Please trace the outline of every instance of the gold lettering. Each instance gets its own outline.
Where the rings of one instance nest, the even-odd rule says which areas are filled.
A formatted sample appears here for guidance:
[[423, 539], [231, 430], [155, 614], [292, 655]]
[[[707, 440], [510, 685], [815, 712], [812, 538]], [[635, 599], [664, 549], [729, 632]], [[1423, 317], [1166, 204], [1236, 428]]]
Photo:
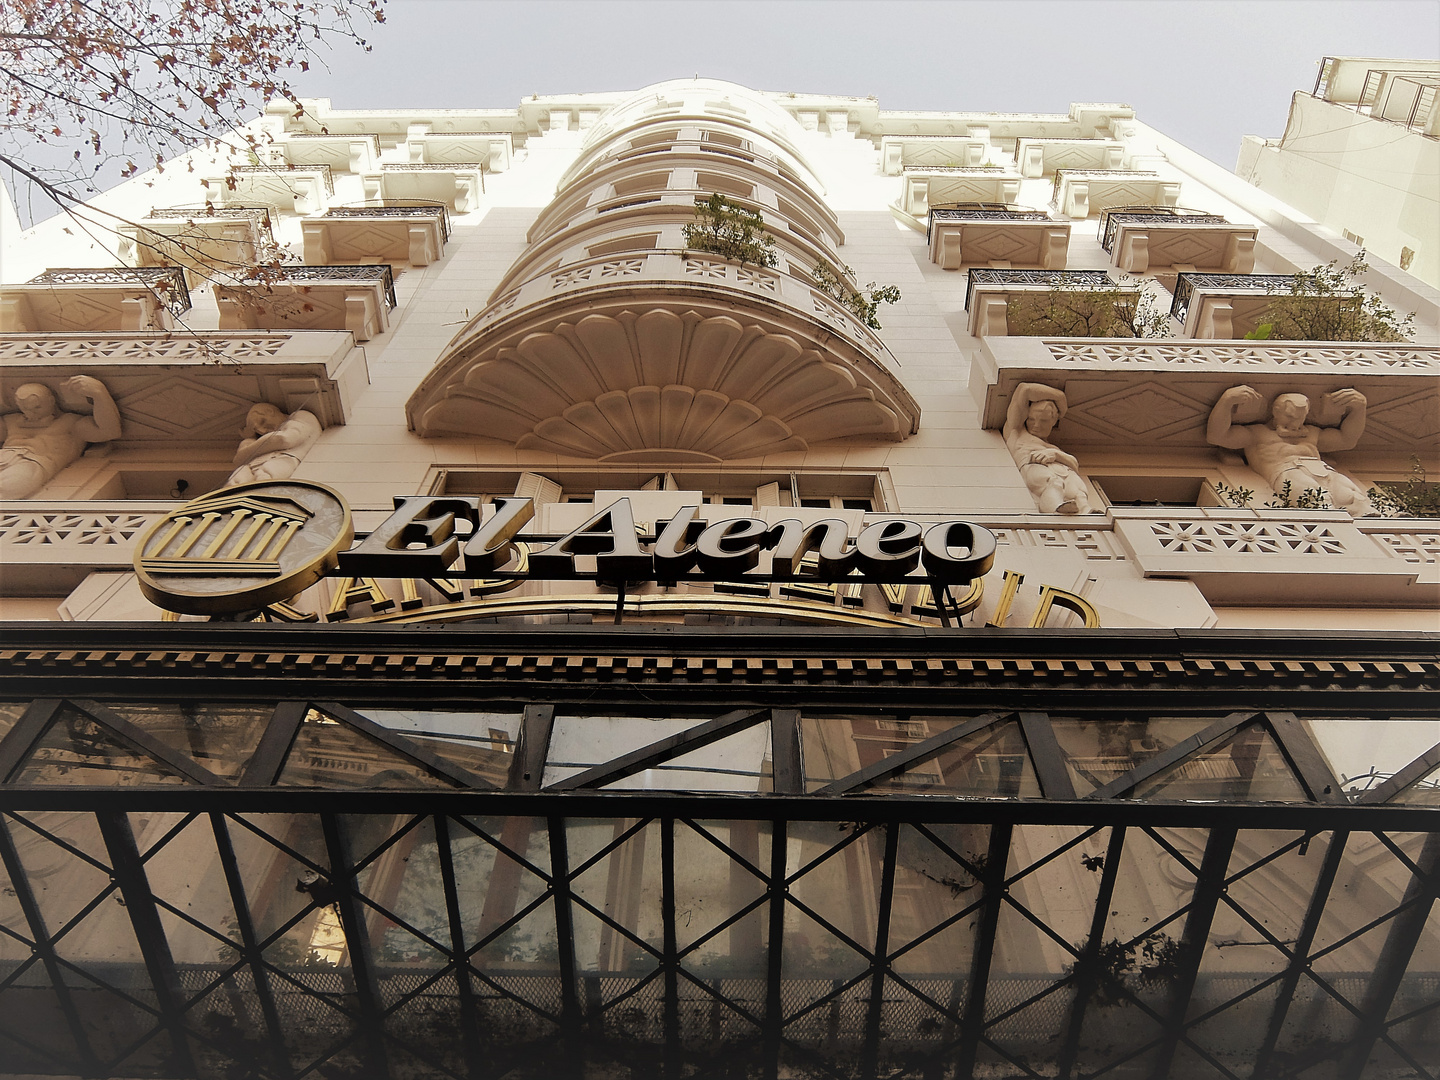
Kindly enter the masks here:
[[1046, 585], [1041, 587], [1038, 605], [1030, 624], [1030, 628], [1040, 628], [1044, 626], [1054, 605], [1070, 611], [1083, 619], [1085, 628], [1100, 628], [1100, 622], [1098, 613], [1093, 606], [1077, 594]]
[[1003, 575], [1002, 590], [995, 610], [990, 621], [986, 623], [986, 627], [1002, 627], [1007, 619], [1020, 585], [1024, 579], [1024, 575], [1007, 569]]
[[326, 621], [340, 621], [347, 617], [347, 609], [350, 604], [362, 602], [368, 599], [374, 611], [384, 611], [394, 606], [394, 602], [384, 591], [375, 578], [365, 577], [344, 577], [336, 579], [332, 602], [326, 612]]
[[288, 602], [281, 601], [269, 605], [265, 610], [267, 621], [294, 622], [318, 622], [318, 617], [315, 613], [302, 611]]

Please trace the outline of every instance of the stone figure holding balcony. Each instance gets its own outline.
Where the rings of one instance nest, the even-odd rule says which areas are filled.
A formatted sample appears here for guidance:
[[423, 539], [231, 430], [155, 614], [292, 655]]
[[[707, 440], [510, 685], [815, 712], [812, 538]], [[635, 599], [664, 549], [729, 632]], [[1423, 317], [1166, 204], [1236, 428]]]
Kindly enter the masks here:
[[33, 496], [60, 471], [81, 457], [89, 444], [108, 442], [121, 436], [120, 413], [104, 384], [92, 376], [76, 375], [63, 382], [61, 392], [90, 402], [90, 415], [62, 409], [54, 391], [42, 383], [26, 383], [14, 392], [18, 411], [0, 418], [0, 499], [25, 499]]
[[1087, 485], [1079, 473], [1077, 459], [1061, 450], [1047, 439], [1068, 407], [1064, 392], [1042, 384], [1022, 383], [1016, 386], [1012, 395], [1003, 432], [1004, 439], [1039, 510], [1044, 513], [1083, 514], [1092, 512]]
[[227, 488], [254, 481], [287, 479], [294, 474], [305, 454], [318, 439], [322, 430], [319, 420], [310, 412], [302, 409], [288, 415], [270, 403], [259, 403], [249, 410], [246, 424], [241, 433], [243, 438], [232, 462], [236, 467], [223, 487]]
[[1269, 421], [1243, 424], [1234, 423], [1237, 412], [1263, 412], [1264, 398], [1257, 390], [1241, 384], [1224, 392], [1210, 415], [1206, 436], [1212, 445], [1244, 451], [1247, 463], [1266, 480], [1277, 495], [1284, 494], [1287, 483], [1291, 499], [1317, 489], [1324, 492], [1331, 504], [1357, 517], [1376, 513], [1361, 485], [1322, 460], [1320, 452], [1350, 450], [1357, 445], [1365, 427], [1366, 399], [1359, 391], [1348, 387], [1328, 394], [1322, 399], [1327, 413], [1340, 412], [1339, 426], [1320, 427], [1309, 423], [1310, 399], [1301, 393], [1283, 393], [1272, 400]]

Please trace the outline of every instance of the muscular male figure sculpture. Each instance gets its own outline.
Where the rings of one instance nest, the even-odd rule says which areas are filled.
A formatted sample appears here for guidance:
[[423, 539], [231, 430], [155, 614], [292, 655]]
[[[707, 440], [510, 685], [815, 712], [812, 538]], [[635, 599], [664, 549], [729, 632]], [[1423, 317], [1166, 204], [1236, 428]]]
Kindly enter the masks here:
[[105, 442], [118, 438], [122, 432], [120, 414], [105, 386], [93, 376], [77, 375], [67, 380], [61, 389], [91, 402], [91, 415], [61, 410], [55, 394], [48, 386], [37, 383], [24, 384], [16, 390], [15, 397], [19, 412], [0, 417], [0, 499], [25, 499], [33, 496], [58, 473], [81, 456], [88, 444]]
[[1078, 472], [1079, 461], [1046, 440], [1068, 405], [1063, 391], [1042, 384], [1020, 383], [1014, 389], [1002, 435], [1040, 511], [1047, 513], [1080, 514], [1092, 512], [1087, 486]]
[[1226, 390], [1210, 415], [1206, 438], [1214, 445], [1244, 451], [1247, 463], [1264, 478], [1278, 495], [1288, 481], [1292, 498], [1317, 487], [1326, 493], [1331, 504], [1358, 517], [1376, 512], [1363, 490], [1355, 481], [1323, 461], [1319, 452], [1353, 449], [1364, 431], [1366, 399], [1359, 391], [1348, 388], [1327, 394], [1324, 400], [1342, 411], [1339, 427], [1319, 427], [1307, 423], [1311, 401], [1301, 393], [1279, 394], [1272, 403], [1270, 420], [1264, 423], [1235, 424], [1236, 410], [1264, 405], [1262, 395], [1251, 387], [1242, 385]]
[[246, 427], [242, 431], [243, 439], [232, 462], [236, 468], [225, 484], [226, 488], [254, 481], [287, 479], [294, 473], [305, 453], [317, 441], [322, 427], [314, 414], [302, 409], [288, 415], [274, 405], [260, 402], [248, 411]]

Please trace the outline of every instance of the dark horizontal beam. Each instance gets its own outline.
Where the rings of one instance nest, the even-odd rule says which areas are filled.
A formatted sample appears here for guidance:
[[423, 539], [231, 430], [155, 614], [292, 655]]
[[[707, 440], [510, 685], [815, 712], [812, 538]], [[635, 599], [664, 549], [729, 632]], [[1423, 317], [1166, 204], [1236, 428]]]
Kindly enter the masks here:
[[755, 794], [737, 795], [656, 792], [575, 792], [331, 790], [284, 788], [157, 787], [153, 788], [4, 786], [0, 788], [0, 811], [95, 811], [160, 812], [423, 814], [618, 817], [671, 816], [710, 819], [863, 822], [914, 821], [939, 823], [1150, 826], [1207, 828], [1222, 825], [1260, 829], [1440, 832], [1440, 808], [1390, 804], [1377, 805], [1241, 803], [1196, 803], [1132, 800], [981, 800], [911, 795], [839, 796]]

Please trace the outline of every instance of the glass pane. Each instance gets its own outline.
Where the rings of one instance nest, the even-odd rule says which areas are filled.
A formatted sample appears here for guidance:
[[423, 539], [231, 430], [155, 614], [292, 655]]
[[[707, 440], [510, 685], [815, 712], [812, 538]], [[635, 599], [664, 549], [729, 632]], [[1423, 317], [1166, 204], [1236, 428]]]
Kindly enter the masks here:
[[1111, 782], [1153, 757], [1207, 727], [1220, 717], [1152, 717], [1139, 714], [1121, 714], [1080, 718], [1051, 717], [1052, 725], [1063, 754], [1077, 795], [1083, 796]]
[[[1395, 720], [1370, 718], [1332, 718], [1303, 720], [1311, 735], [1351, 797], [1379, 784], [1440, 742], [1440, 719]], [[1427, 801], [1420, 799], [1398, 801]]]
[[[659, 718], [624, 716], [571, 715], [556, 716], [543, 781], [545, 786], [706, 722], [708, 718]], [[643, 788], [654, 785], [654, 769], [650, 778], [643, 772], [612, 786], [616, 788]]]
[[813, 791], [883, 760], [887, 757], [972, 720], [974, 716], [961, 716], [905, 714], [862, 714], [818, 715], [802, 712], [801, 727], [807, 790]]
[[1393, 803], [1424, 805], [1440, 805], [1440, 765], [1388, 800]]
[[312, 708], [301, 724], [278, 781], [279, 786], [338, 788], [450, 788], [454, 786], [354, 728]]
[[1308, 801], [1302, 787], [1273, 737], [1263, 723], [1256, 721], [1241, 726], [1230, 736], [1200, 753], [1183, 760], [1137, 786], [1132, 798], [1148, 798], [1210, 800]]
[[763, 721], [709, 745], [680, 755], [635, 775], [605, 786], [602, 790], [641, 789], [700, 791], [754, 792], [768, 786], [770, 778], [769, 741], [769, 723]]
[[867, 786], [864, 790], [874, 793], [960, 794], [979, 797], [1040, 797], [1040, 790], [1018, 721], [1007, 721], [982, 730], [949, 745], [937, 756], [909, 767], [904, 771]]
[[4, 736], [23, 715], [29, 706], [30, 702], [0, 702], [0, 739]]
[[193, 758], [201, 765], [222, 778], [236, 780], [256, 746], [275, 708], [270, 704], [202, 703], [196, 702], [142, 704], [106, 702], [109, 707], [168, 746]]
[[65, 706], [48, 728], [13, 782], [23, 784], [118, 786], [185, 784], [189, 781], [149, 756], [126, 747], [113, 734], [74, 708]]
[[442, 758], [499, 786], [505, 787], [514, 753], [519, 743], [522, 715], [519, 711], [489, 712], [470, 710], [394, 710], [356, 705], [357, 711], [381, 726], [398, 732]]

